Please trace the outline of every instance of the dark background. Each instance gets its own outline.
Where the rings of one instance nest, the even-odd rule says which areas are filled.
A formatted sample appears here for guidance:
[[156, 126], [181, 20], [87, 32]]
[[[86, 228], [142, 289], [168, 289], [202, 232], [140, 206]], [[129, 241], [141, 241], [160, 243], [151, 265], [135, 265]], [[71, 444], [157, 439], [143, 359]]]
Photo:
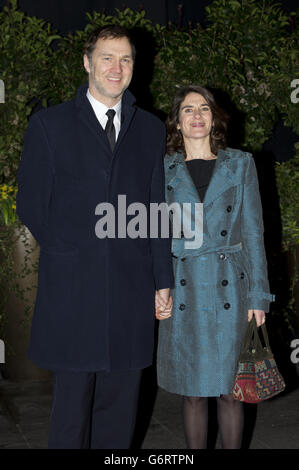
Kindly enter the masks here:
[[[160, 24], [165, 25], [170, 21], [181, 26], [187, 26], [190, 21], [194, 24], [198, 23], [205, 24], [205, 7], [212, 3], [212, 0], [107, 0], [18, 0], [19, 8], [30, 16], [36, 16], [44, 19], [52, 23], [55, 28], [62, 34], [79, 29], [83, 29], [86, 24], [86, 17], [85, 12], [100, 11], [104, 11], [109, 14], [113, 14], [115, 8], [122, 9], [126, 7], [130, 8], [134, 10], [145, 9], [149, 19]], [[298, 6], [298, 0], [282, 0], [277, 2], [281, 4], [283, 8], [286, 12], [294, 11]], [[8, 0], [0, 0], [0, 10], [8, 3]], [[182, 4], [182, 13], [179, 15], [178, 6]]]
[[[171, 22], [181, 27], [188, 27], [189, 24], [195, 25], [198, 23], [205, 25], [206, 20], [205, 7], [211, 4], [214, 0], [101, 0], [19, 0], [19, 9], [23, 11], [30, 16], [36, 16], [44, 19], [50, 22], [62, 35], [84, 28], [87, 23], [86, 12], [99, 11], [108, 14], [114, 14], [115, 8], [122, 9], [127, 7], [135, 10], [145, 9], [147, 18], [162, 25], [166, 25]], [[281, 119], [273, 130], [273, 134], [270, 140], [266, 142], [264, 147], [266, 151], [272, 153], [277, 161], [283, 161], [287, 160], [294, 155], [294, 144], [298, 138], [291, 129], [284, 126]], [[283, 0], [279, 2], [285, 12], [291, 12], [298, 8], [298, 0]], [[0, 0], [0, 10], [9, 3], [8, 0]], [[144, 96], [144, 105], [151, 98]], [[145, 45], [143, 41], [143, 47], [151, 48], [151, 43]], [[135, 90], [136, 86], [133, 80], [132, 85]], [[149, 90], [144, 90], [145, 95], [149, 93]]]

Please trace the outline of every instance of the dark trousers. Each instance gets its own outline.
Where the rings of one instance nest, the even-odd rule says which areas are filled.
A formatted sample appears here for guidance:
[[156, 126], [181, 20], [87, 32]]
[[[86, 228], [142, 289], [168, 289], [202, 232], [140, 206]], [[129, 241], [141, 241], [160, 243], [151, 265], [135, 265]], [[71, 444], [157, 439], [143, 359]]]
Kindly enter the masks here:
[[54, 387], [53, 402], [50, 422], [49, 449], [129, 449], [134, 429], [137, 407], [141, 370], [123, 371], [107, 372], [103, 371], [91, 373], [87, 372], [54, 372]]

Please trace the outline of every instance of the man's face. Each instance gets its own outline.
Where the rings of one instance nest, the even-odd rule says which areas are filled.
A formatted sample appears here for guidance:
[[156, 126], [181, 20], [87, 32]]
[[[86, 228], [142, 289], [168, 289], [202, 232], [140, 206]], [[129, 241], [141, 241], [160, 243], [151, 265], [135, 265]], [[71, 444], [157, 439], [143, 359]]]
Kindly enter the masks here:
[[112, 107], [118, 102], [129, 85], [133, 74], [133, 62], [131, 45], [126, 37], [114, 38], [108, 39], [100, 38], [97, 42], [90, 61], [86, 55], [84, 55], [84, 66], [89, 75], [89, 88], [92, 96], [107, 106]]

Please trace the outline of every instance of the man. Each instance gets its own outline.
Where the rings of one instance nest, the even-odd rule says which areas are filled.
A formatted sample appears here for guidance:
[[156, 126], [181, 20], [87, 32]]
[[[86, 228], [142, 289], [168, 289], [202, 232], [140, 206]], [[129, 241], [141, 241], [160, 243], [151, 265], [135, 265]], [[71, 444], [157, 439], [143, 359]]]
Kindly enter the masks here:
[[102, 238], [95, 229], [99, 217], [96, 209], [99, 203], [111, 203], [118, 215], [118, 195], [126, 195], [127, 206], [136, 201], [149, 208], [150, 203], [164, 202], [164, 179], [162, 161], [165, 143], [164, 126], [157, 118], [135, 106], [133, 96], [127, 89], [132, 77], [135, 50], [127, 31], [118, 26], [106, 26], [93, 34], [85, 46], [84, 65], [89, 77], [89, 83], [80, 87], [74, 100], [36, 113], [29, 122], [19, 172], [18, 215], [40, 244], [39, 283], [29, 349], [29, 356], [35, 363], [54, 372], [54, 395], [51, 417], [49, 448], [129, 448], [135, 418], [141, 370], [151, 364], [153, 355], [155, 295], [156, 305], [167, 313], [171, 308], [169, 289], [173, 283], [169, 242], [168, 238], [129, 238], [125, 232], [127, 220], [122, 220], [115, 228], [116, 238]]

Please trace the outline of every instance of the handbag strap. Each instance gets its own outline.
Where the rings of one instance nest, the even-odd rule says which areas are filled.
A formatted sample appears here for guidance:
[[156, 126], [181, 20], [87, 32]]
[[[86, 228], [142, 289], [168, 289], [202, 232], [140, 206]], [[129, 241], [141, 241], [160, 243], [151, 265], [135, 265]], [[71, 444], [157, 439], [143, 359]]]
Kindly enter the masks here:
[[253, 341], [254, 329], [254, 325], [252, 320], [251, 320], [248, 325], [245, 335], [243, 343], [242, 354], [247, 354], [251, 345]]
[[[241, 352], [242, 357], [249, 356], [253, 356], [257, 358], [263, 358], [270, 354], [271, 354], [271, 350], [266, 326], [264, 323], [261, 327], [257, 327], [256, 320], [254, 316], [249, 323], [246, 331]], [[262, 332], [265, 344], [265, 347], [263, 347], [258, 330]]]
[[267, 331], [265, 323], [261, 326], [261, 329], [263, 336], [265, 344], [267, 349], [271, 350], [269, 340]]
[[[271, 351], [267, 330], [265, 324], [258, 328], [256, 322], [255, 317], [253, 320], [252, 318], [253, 326], [253, 347], [255, 350], [255, 354], [257, 359], [263, 359], [267, 357], [272, 354]], [[259, 333], [259, 331], [261, 331], [264, 339], [265, 347], [262, 344], [261, 339]]]

